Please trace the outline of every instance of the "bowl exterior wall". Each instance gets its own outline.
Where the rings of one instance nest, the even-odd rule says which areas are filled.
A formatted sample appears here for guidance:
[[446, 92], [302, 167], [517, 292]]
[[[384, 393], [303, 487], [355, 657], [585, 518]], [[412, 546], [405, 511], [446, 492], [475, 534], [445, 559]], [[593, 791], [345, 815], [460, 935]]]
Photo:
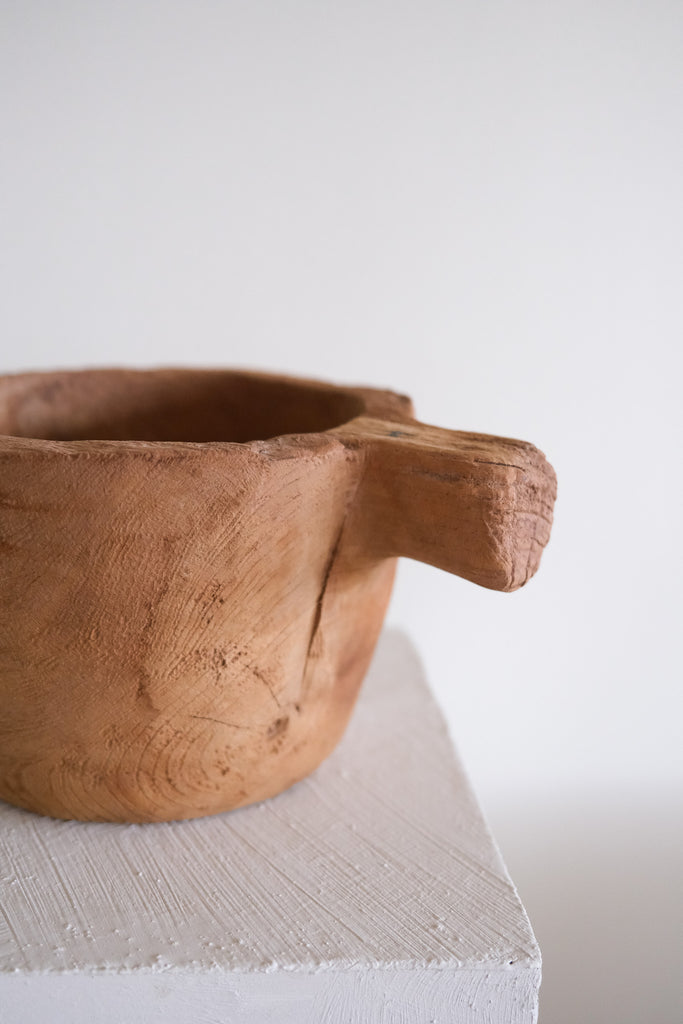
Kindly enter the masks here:
[[158, 821], [215, 813], [271, 796], [310, 773], [333, 748], [344, 730], [380, 630], [393, 579], [393, 562], [349, 559], [348, 515], [361, 471], [359, 460], [336, 440], [321, 434], [241, 445], [178, 445], [7, 441], [1, 456], [0, 532], [3, 572], [0, 587], [0, 798], [42, 813], [85, 820]]

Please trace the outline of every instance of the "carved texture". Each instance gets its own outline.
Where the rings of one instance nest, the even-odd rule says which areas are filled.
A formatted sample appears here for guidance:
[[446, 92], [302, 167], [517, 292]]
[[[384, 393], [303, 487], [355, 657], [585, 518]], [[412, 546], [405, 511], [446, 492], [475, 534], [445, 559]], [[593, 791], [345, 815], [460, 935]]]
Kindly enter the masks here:
[[409, 400], [389, 393], [226, 371], [95, 371], [0, 377], [0, 772], [0, 798], [56, 817], [122, 821], [166, 820], [215, 813], [271, 796], [307, 775], [330, 753], [345, 728], [380, 631], [398, 555], [422, 559], [486, 586], [515, 590], [534, 572], [549, 533], [555, 484], [551, 468], [531, 444], [428, 428], [412, 420]]

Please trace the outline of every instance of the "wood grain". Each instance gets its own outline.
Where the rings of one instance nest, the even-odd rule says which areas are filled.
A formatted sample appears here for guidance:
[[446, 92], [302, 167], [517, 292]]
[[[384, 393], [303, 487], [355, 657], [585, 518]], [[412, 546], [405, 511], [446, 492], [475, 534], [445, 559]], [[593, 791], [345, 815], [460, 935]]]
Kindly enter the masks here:
[[49, 816], [90, 820], [159, 821], [214, 813], [269, 797], [307, 775], [330, 753], [343, 733], [380, 632], [398, 554], [427, 561], [486, 586], [508, 591], [522, 585], [535, 570], [549, 532], [555, 483], [552, 471], [538, 450], [525, 443], [429, 428], [414, 421], [409, 399], [387, 392], [353, 389], [260, 374], [181, 370], [97, 370], [0, 377], [0, 797]]

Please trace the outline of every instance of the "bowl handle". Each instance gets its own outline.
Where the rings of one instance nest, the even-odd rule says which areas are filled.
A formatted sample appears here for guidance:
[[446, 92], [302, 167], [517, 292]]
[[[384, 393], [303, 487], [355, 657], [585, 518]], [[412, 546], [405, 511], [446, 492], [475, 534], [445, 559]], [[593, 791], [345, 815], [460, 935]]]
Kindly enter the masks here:
[[427, 426], [414, 420], [394, 421], [361, 416], [332, 432], [346, 445], [362, 451], [365, 467], [352, 509], [354, 540], [361, 552], [372, 557], [406, 556], [439, 567], [485, 587], [510, 592], [524, 585], [537, 569], [543, 549], [549, 538], [556, 490], [555, 472], [540, 451], [527, 442]]

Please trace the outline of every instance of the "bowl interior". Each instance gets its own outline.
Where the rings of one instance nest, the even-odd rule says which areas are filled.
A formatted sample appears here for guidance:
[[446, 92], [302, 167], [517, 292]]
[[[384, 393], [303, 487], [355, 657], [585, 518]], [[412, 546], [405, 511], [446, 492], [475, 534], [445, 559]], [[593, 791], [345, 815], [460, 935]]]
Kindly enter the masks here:
[[363, 413], [364, 402], [353, 393], [325, 385], [239, 372], [207, 370], [91, 370], [71, 372], [27, 374], [0, 380], [0, 434], [50, 440], [111, 440], [134, 441], [235, 442], [262, 440], [286, 434], [317, 433], [340, 425]]

